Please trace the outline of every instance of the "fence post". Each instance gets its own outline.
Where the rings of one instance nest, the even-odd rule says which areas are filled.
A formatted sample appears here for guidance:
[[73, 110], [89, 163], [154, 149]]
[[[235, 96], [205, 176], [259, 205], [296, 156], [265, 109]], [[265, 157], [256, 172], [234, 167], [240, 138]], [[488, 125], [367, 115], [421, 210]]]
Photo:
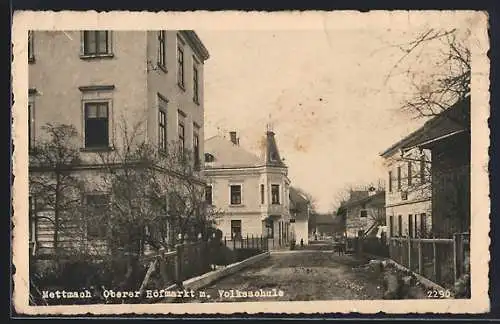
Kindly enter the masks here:
[[247, 237], [246, 242], [247, 243], [246, 247], [248, 250], [248, 243], [249, 237], [247, 233]]
[[252, 233], [251, 240], [252, 244], [251, 245], [252, 250], [254, 247], [254, 236]]
[[418, 272], [421, 276], [423, 273], [423, 268], [422, 251], [422, 242], [419, 238], [418, 243]]
[[225, 235], [224, 237], [224, 244], [226, 248], [227, 246], [227, 240]]
[[412, 267], [410, 266], [412, 266], [411, 253], [411, 238], [408, 234], [408, 268], [411, 272]]
[[458, 244], [457, 239], [458, 239], [458, 235], [456, 234], [457, 233], [453, 234], [453, 262], [454, 270], [453, 268], [454, 278], [455, 283], [458, 279], [457, 262], [458, 252], [457, 250], [460, 244]]
[[176, 268], [175, 278], [176, 282], [181, 283], [182, 283], [183, 280], [182, 275], [182, 249], [180, 244], [178, 244], [175, 246], [176, 252], [176, 256], [175, 260]]
[[436, 242], [434, 241], [432, 242], [433, 250], [433, 269], [434, 281], [438, 283], [439, 284], [437, 281], [438, 281], [437, 274], [437, 253]]
[[236, 248], [236, 243], [235, 236], [232, 237], [233, 246], [233, 250], [237, 249]]

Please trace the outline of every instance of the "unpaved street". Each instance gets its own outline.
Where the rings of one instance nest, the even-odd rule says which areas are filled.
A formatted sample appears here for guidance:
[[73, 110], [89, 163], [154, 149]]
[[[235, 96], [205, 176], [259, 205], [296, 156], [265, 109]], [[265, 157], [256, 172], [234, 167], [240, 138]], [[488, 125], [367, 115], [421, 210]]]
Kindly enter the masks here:
[[[225, 278], [204, 289], [211, 298], [196, 300], [200, 302], [210, 302], [261, 301], [265, 300], [284, 301], [332, 300], [375, 299], [382, 299], [383, 292], [381, 276], [378, 272], [356, 267], [367, 263], [367, 259], [362, 260], [348, 255], [339, 256], [325, 249], [318, 249], [314, 250], [288, 251], [274, 253], [268, 258], [243, 270], [238, 273]], [[257, 292], [271, 295], [264, 297], [251, 296]]]

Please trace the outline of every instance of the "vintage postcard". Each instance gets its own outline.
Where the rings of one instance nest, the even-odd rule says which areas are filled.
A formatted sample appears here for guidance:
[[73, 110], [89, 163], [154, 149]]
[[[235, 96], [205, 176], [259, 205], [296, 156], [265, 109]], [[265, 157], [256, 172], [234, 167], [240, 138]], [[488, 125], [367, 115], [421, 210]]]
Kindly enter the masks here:
[[480, 11], [270, 12], [50, 12], [18, 11], [13, 18], [13, 188], [13, 303], [16, 313], [39, 315], [129, 314], [334, 313], [481, 313], [489, 311], [488, 283], [489, 243], [489, 102], [488, 15]]

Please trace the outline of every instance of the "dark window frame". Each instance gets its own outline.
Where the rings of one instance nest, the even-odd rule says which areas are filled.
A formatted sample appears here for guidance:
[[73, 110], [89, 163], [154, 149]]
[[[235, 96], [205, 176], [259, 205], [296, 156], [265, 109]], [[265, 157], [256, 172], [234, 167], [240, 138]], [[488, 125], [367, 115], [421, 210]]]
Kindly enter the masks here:
[[[240, 220], [231, 220], [230, 227], [231, 225], [231, 239], [235, 239], [242, 238], [242, 221]], [[236, 232], [235, 229], [238, 229]], [[239, 233], [239, 238], [238, 236]]]
[[183, 47], [179, 44], [178, 43], [177, 50], [177, 82], [180, 87], [184, 90], [185, 89], [185, 85], [184, 64], [184, 51]]
[[[110, 116], [110, 101], [86, 101], [84, 104], [84, 118], [85, 148], [94, 149], [100, 149], [109, 148], [110, 142]], [[95, 106], [95, 117], [89, 117], [90, 113], [89, 111], [92, 106]], [[102, 130], [96, 131], [97, 127], [102, 127]], [[103, 136], [102, 140], [98, 140], [99, 135]], [[103, 111], [105, 111], [105, 117], [101, 117], [104, 115]], [[88, 130], [93, 129], [90, 131]]]
[[408, 165], [407, 178], [408, 178], [407, 180], [408, 186], [411, 186], [412, 184], [412, 179], [413, 175], [412, 172], [412, 161], [408, 161]]
[[157, 65], [165, 71], [166, 71], [166, 32], [163, 30], [159, 31], [158, 32], [158, 36], [157, 34], [158, 40], [158, 48]]
[[390, 237], [393, 237], [394, 235], [394, 217], [392, 214], [389, 218], [389, 233]]
[[401, 237], [403, 236], [403, 226], [402, 215], [398, 215], [398, 236]]
[[410, 214], [408, 216], [408, 235], [410, 238], [414, 237], [414, 231], [413, 216], [414, 215]]
[[180, 153], [181, 157], [183, 157], [185, 150], [185, 126], [183, 118], [179, 117], [178, 128], [178, 133], [179, 145]]
[[193, 132], [193, 147], [194, 161], [194, 165], [195, 169], [199, 169], [201, 165], [200, 156], [199, 137], [199, 130], [196, 130], [196, 126]]
[[390, 171], [388, 172], [389, 180], [389, 192], [392, 192], [392, 179], [393, 181], [392, 171]]
[[401, 183], [402, 185], [401, 178], [401, 166], [398, 166], [397, 169], [397, 187], [399, 192], [401, 189]]
[[265, 186], [264, 184], [260, 184], [260, 191], [261, 203], [262, 205], [265, 204]]
[[230, 187], [230, 205], [241, 205], [242, 203], [242, 185], [236, 184], [231, 184]]
[[426, 213], [421, 213], [420, 216], [420, 233], [421, 237], [425, 236], [425, 235], [427, 228], [427, 217]]
[[280, 185], [278, 184], [272, 184], [271, 187], [271, 204], [274, 205], [280, 205]]
[[[89, 30], [87, 31], [83, 31], [83, 56], [108, 56], [112, 54], [111, 31], [105, 30]], [[93, 40], [95, 43], [95, 48], [93, 49], [90, 48], [90, 42]], [[102, 42], [102, 34], [105, 38], [106, 41]], [[102, 48], [102, 43], [104, 43], [104, 48]]]
[[199, 93], [199, 72], [198, 67], [196, 61], [194, 61], [193, 64], [193, 101], [197, 104], [201, 103], [200, 102]]
[[167, 152], [168, 147], [167, 132], [167, 113], [164, 108], [160, 108], [158, 112], [158, 142], [159, 150], [163, 152]]
[[213, 205], [213, 186], [211, 185], [207, 185], [205, 188], [205, 200], [208, 205]]

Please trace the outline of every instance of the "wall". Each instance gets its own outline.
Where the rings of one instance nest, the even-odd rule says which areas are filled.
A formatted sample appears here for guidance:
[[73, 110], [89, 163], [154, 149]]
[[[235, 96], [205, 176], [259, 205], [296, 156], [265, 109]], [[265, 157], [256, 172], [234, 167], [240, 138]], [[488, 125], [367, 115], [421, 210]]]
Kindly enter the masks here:
[[[431, 198], [432, 194], [431, 179], [431, 164], [432, 158], [430, 150], [422, 150], [425, 157], [424, 170], [424, 181], [421, 183], [420, 174], [420, 162], [421, 152], [416, 148], [405, 153], [402, 159], [398, 152], [387, 158], [386, 161], [387, 178], [389, 171], [392, 171], [392, 191], [387, 184], [386, 188], [386, 224], [390, 227], [390, 216], [394, 216], [394, 233], [397, 237], [398, 231], [398, 216], [402, 215], [403, 235], [408, 235], [408, 215], [412, 215], [426, 213], [426, 227], [427, 231], [432, 231], [432, 219]], [[397, 181], [397, 167], [401, 166], [401, 188], [399, 191]], [[408, 183], [408, 162], [411, 163], [412, 171], [411, 184]], [[403, 199], [402, 192], [407, 192], [407, 199]], [[417, 226], [420, 225], [420, 217], [417, 217]], [[390, 228], [388, 235], [390, 237]]]
[[[204, 78], [203, 59], [197, 58], [198, 63], [199, 85], [199, 104], [195, 103], [193, 99], [193, 66], [195, 53], [181, 34], [177, 31], [166, 31], [166, 70], [157, 67], [158, 38], [158, 31], [147, 31], [147, 57], [149, 73], [147, 78], [148, 88], [148, 108], [151, 112], [148, 122], [156, 126], [149, 128], [148, 135], [156, 142], [158, 138], [158, 93], [168, 100], [167, 119], [167, 141], [178, 141], [178, 109], [186, 114], [185, 120], [185, 144], [187, 149], [193, 149], [193, 140], [194, 122], [200, 127], [199, 132], [200, 162], [203, 163], [204, 141], [204, 95], [203, 90]], [[184, 50], [184, 89], [178, 85], [177, 74], [177, 47], [179, 44]], [[185, 40], [183, 45], [179, 40], [179, 38]], [[143, 62], [146, 64], [146, 57]]]
[[465, 135], [460, 135], [436, 145], [433, 149], [433, 154], [439, 158], [434, 159], [432, 168], [433, 178], [433, 227], [436, 235], [443, 236], [449, 236], [453, 233], [470, 231], [470, 139]]
[[90, 59], [80, 59], [81, 31], [35, 31], [34, 36], [34, 48], [35, 62], [29, 65], [29, 85], [30, 89], [36, 88], [37, 93], [34, 97], [34, 113], [35, 137], [40, 136], [40, 127], [48, 122], [56, 122], [74, 125], [82, 137], [81, 142], [83, 148], [83, 95], [79, 88], [80, 86], [115, 85], [114, 90], [108, 91], [103, 95], [112, 98], [110, 135], [116, 146], [121, 144], [119, 121], [123, 119], [131, 124], [147, 117], [146, 88], [146, 66], [144, 60], [146, 53], [146, 32], [121, 32], [116, 31], [112, 32], [112, 39], [113, 57]]
[[303, 239], [304, 246], [308, 244], [309, 236], [309, 234], [308, 223], [306, 219], [298, 219], [295, 221], [296, 222], [291, 224], [295, 233], [295, 236], [296, 244], [300, 244], [301, 239]]

